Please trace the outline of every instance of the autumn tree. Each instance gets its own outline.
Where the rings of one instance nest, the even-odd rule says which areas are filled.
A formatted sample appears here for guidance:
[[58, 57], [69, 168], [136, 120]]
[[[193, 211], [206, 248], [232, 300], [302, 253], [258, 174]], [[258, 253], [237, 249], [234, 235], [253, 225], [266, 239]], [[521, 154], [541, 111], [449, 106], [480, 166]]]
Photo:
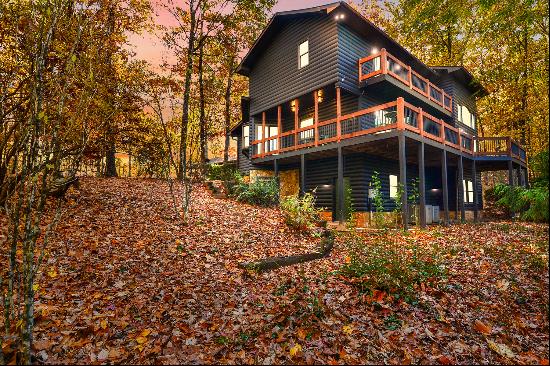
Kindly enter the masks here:
[[549, 128], [548, 97], [549, 56], [548, 41], [548, 0], [500, 1], [463, 0], [446, 2], [444, 6], [431, 0], [415, 0], [383, 1], [365, 0], [357, 8], [428, 65], [450, 65], [465, 66], [491, 93], [478, 101], [478, 128], [481, 135], [511, 135], [525, 145], [530, 156], [548, 149]]

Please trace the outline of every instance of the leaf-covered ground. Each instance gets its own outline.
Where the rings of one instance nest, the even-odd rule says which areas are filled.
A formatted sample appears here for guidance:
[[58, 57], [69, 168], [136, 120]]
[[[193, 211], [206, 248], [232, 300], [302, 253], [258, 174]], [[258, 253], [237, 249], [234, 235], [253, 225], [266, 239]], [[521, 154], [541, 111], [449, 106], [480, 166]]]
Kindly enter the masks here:
[[409, 236], [421, 244], [437, 242], [445, 253], [448, 276], [436, 287], [419, 286], [413, 301], [399, 301], [383, 292], [361, 293], [356, 285], [337, 272], [346, 259], [345, 236], [340, 236], [331, 255], [327, 258], [260, 274], [243, 271], [236, 264], [267, 256], [296, 254], [315, 250], [319, 240], [285, 228], [278, 210], [250, 206], [227, 199], [214, 199], [201, 187], [195, 188], [191, 218], [188, 226], [182, 226], [172, 218], [171, 199], [165, 182], [140, 179], [101, 179], [85, 178], [79, 192], [71, 192], [64, 216], [48, 249], [48, 256], [38, 280], [35, 350], [39, 362], [54, 363], [357, 363], [548, 363], [549, 330], [548, 315], [548, 226], [509, 222], [433, 227], [426, 231], [413, 231]]

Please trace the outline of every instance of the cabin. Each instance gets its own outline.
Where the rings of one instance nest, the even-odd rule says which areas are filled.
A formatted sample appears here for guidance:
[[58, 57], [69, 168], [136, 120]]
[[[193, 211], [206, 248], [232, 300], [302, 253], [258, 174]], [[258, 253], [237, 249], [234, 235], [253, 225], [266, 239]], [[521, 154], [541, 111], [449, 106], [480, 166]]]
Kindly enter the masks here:
[[454, 220], [478, 220], [482, 208], [481, 171], [508, 170], [509, 183], [527, 185], [526, 152], [518, 143], [509, 137], [479, 137], [477, 131], [476, 100], [488, 94], [463, 66], [427, 66], [345, 2], [339, 2], [312, 8], [276, 13], [239, 66], [238, 73], [249, 78], [249, 96], [241, 100], [242, 120], [230, 133], [238, 142], [238, 169], [252, 179], [268, 176], [278, 176], [282, 195], [314, 193], [317, 205], [322, 208], [327, 219], [343, 222], [346, 216], [345, 200], [350, 197], [360, 226], [368, 225], [369, 213], [374, 210], [372, 185], [373, 175], [377, 172], [380, 181], [385, 211], [392, 211], [400, 199], [405, 226], [411, 220], [407, 198], [413, 191], [418, 192], [419, 224], [423, 226], [434, 221], [446, 224]]

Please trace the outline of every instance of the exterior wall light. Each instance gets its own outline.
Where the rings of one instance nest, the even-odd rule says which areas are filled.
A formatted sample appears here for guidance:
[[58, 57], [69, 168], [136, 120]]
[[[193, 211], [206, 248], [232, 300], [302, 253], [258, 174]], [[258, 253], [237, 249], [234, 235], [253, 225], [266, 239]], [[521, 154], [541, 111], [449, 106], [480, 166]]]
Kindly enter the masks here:
[[378, 53], [379, 52], [378, 48], [374, 47], [373, 49], [372, 47], [371, 54], [373, 55]]
[[336, 14], [334, 18], [336, 21], [343, 20], [345, 17], [345, 15], [343, 14]]
[[323, 100], [323, 91], [322, 89], [317, 91], [317, 99], [318, 103], [321, 103]]
[[292, 100], [290, 106], [291, 111], [294, 112], [295, 112], [296, 108], [296, 100]]

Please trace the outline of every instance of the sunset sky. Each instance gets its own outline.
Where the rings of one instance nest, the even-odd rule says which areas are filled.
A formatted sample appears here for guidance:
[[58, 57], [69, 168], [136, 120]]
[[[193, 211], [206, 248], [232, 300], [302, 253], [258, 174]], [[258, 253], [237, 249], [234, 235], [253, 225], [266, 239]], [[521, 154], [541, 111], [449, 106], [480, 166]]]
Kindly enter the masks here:
[[[145, 60], [151, 63], [157, 69], [160, 64], [165, 60], [171, 61], [174, 57], [165, 48], [157, 35], [149, 33], [138, 35], [133, 35], [130, 37], [131, 49], [136, 54], [136, 58]], [[333, 2], [330, 0], [279, 0], [273, 9], [273, 13], [280, 11], [292, 10], [310, 7]], [[156, 13], [155, 19], [157, 24], [165, 26], [172, 26], [176, 24], [172, 15], [165, 9], [163, 5], [169, 2], [166, 0], [153, 0], [155, 5]], [[185, 1], [181, 0], [182, 4]], [[173, 1], [177, 3], [178, 0]]]

